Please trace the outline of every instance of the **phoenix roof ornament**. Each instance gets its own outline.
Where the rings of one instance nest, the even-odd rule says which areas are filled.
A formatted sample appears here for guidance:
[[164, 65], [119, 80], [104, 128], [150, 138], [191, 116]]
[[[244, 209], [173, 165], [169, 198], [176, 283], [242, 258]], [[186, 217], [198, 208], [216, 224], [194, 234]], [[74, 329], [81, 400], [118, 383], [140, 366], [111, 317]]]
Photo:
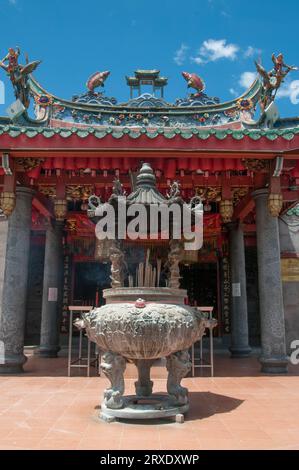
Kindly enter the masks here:
[[0, 61], [0, 67], [4, 69], [7, 73], [14, 88], [15, 96], [17, 100], [18, 98], [27, 109], [30, 102], [29, 96], [28, 75], [32, 73], [38, 66], [42, 61], [37, 61], [29, 62], [28, 57], [26, 57], [26, 65], [19, 64], [18, 60], [21, 52], [19, 47], [16, 47], [16, 49], [10, 48], [7, 55]]

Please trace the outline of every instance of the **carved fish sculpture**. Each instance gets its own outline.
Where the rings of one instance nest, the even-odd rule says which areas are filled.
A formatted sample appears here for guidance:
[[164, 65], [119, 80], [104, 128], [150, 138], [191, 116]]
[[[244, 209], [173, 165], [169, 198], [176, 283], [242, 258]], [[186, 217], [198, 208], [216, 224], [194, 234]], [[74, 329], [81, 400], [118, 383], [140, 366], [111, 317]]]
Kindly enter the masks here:
[[96, 88], [100, 86], [103, 87], [104, 85], [105, 80], [107, 79], [110, 74], [110, 71], [104, 71], [102, 72], [96, 72], [92, 75], [90, 77], [88, 80], [86, 85], [89, 90], [93, 93], [95, 89]]
[[182, 72], [182, 75], [187, 82], [188, 83], [188, 87], [194, 88], [198, 93], [202, 93], [203, 92], [205, 88], [205, 84], [203, 80], [196, 74], [194, 73]]

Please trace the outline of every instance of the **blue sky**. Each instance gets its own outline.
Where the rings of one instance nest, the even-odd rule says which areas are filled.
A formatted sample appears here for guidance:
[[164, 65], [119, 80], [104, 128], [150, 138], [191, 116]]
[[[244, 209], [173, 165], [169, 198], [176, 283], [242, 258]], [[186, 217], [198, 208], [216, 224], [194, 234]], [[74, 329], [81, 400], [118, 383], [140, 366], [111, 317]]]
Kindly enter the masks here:
[[[8, 47], [20, 46], [23, 53], [28, 52], [30, 60], [39, 59], [43, 61], [34, 75], [48, 91], [65, 98], [84, 91], [87, 78], [96, 70], [111, 70], [105, 89], [108, 96], [115, 96], [120, 102], [129, 98], [129, 92], [124, 77], [132, 73], [137, 68], [159, 68], [162, 75], [170, 77], [165, 96], [169, 102], [186, 95], [186, 83], [180, 74], [184, 70], [197, 73], [205, 80], [207, 94], [219, 97], [224, 101], [241, 94], [251, 81], [255, 70], [253, 60], [259, 56], [267, 69], [271, 68], [271, 53], [284, 52], [286, 63], [299, 66], [298, 28], [299, 0], [249, 0], [189, 0], [185, 2], [174, 0], [23, 0], [0, 0], [0, 51], [1, 59], [6, 54]], [[280, 94], [278, 104], [281, 116], [299, 116], [299, 71], [291, 73]], [[0, 105], [0, 115], [5, 115], [5, 108], [14, 99], [4, 71], [0, 70], [0, 78], [6, 84], [6, 105]]]

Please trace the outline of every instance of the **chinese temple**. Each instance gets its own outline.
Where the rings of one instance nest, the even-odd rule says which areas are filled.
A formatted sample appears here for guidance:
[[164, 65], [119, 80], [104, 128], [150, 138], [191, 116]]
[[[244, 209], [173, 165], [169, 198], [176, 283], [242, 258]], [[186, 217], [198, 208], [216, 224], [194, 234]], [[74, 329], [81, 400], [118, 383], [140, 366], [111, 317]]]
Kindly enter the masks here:
[[[273, 68], [268, 72], [257, 63], [257, 78], [241, 97], [225, 102], [208, 95], [204, 81], [194, 73], [183, 72], [181, 89], [176, 92], [182, 96], [173, 103], [167, 101], [167, 78], [160, 76], [160, 70], [136, 70], [133, 76], [125, 77], [124, 86], [128, 86], [128, 101], [122, 102], [105, 94], [104, 85], [109, 78], [110, 71], [97, 72], [88, 79], [85, 90], [69, 99], [60, 98], [45, 89], [32, 74], [40, 65], [39, 60], [20, 65], [20, 51], [11, 49], [0, 64], [11, 80], [17, 100], [9, 106], [6, 117], [0, 117], [0, 218], [0, 339], [5, 345], [5, 361], [0, 366], [0, 373], [20, 373], [25, 362], [24, 346], [38, 345], [40, 355], [55, 358], [68, 331], [68, 305], [102, 305], [102, 291], [110, 285], [108, 256], [97, 242], [94, 225], [88, 216], [88, 205], [91, 195], [107, 202], [115, 189], [115, 181], [120, 181], [128, 195], [134, 188], [136, 175], [143, 162], [149, 163], [154, 170], [159, 190], [166, 198], [174, 181], [182, 198], [188, 203], [195, 195], [201, 199], [204, 211], [204, 244], [199, 251], [185, 251], [180, 267], [182, 288], [188, 289], [189, 305], [213, 306], [218, 325], [215, 331], [218, 344], [229, 348], [233, 357], [246, 357], [253, 347], [260, 347], [262, 372], [286, 373], [291, 342], [299, 336], [299, 117], [281, 119], [274, 98], [286, 75], [296, 68], [284, 64], [282, 55], [272, 56]], [[145, 241], [137, 246], [130, 240], [125, 240], [128, 263], [134, 264], [144, 259], [149, 248], [153, 259], [167, 258], [167, 241]], [[31, 104], [34, 108], [34, 118], [29, 114]]]

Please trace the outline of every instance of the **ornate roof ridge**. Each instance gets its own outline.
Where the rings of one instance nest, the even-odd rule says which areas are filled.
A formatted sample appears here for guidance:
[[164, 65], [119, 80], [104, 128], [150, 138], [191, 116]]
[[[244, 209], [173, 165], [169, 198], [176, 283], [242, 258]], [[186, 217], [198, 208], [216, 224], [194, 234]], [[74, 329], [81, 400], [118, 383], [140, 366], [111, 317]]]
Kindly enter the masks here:
[[[237, 106], [238, 102], [246, 98], [252, 99], [258, 96], [260, 92], [261, 88], [261, 84], [259, 79], [257, 78], [248, 89], [244, 91], [244, 93], [234, 99], [222, 102], [216, 103], [216, 107], [218, 110], [223, 108], [228, 109]], [[31, 75], [28, 81], [30, 89], [33, 95], [40, 95], [40, 94], [51, 97], [57, 104], [59, 104], [71, 107], [75, 107], [79, 104], [77, 102], [61, 98], [49, 92]], [[184, 108], [184, 111], [190, 111], [190, 105], [185, 106], [167, 103], [171, 110], [178, 108], [178, 112], [183, 110], [179, 108]], [[125, 108], [131, 100], [128, 102], [123, 102], [113, 105], [117, 108]], [[202, 105], [198, 104], [197, 108], [204, 107], [215, 106], [213, 105]], [[93, 108], [97, 108], [98, 106], [94, 104], [89, 104]], [[134, 99], [134, 101], [142, 96], [141, 95]], [[152, 96], [158, 100], [161, 98]], [[107, 101], [110, 99], [105, 97]], [[193, 105], [192, 107], [194, 108], [197, 106]]]

